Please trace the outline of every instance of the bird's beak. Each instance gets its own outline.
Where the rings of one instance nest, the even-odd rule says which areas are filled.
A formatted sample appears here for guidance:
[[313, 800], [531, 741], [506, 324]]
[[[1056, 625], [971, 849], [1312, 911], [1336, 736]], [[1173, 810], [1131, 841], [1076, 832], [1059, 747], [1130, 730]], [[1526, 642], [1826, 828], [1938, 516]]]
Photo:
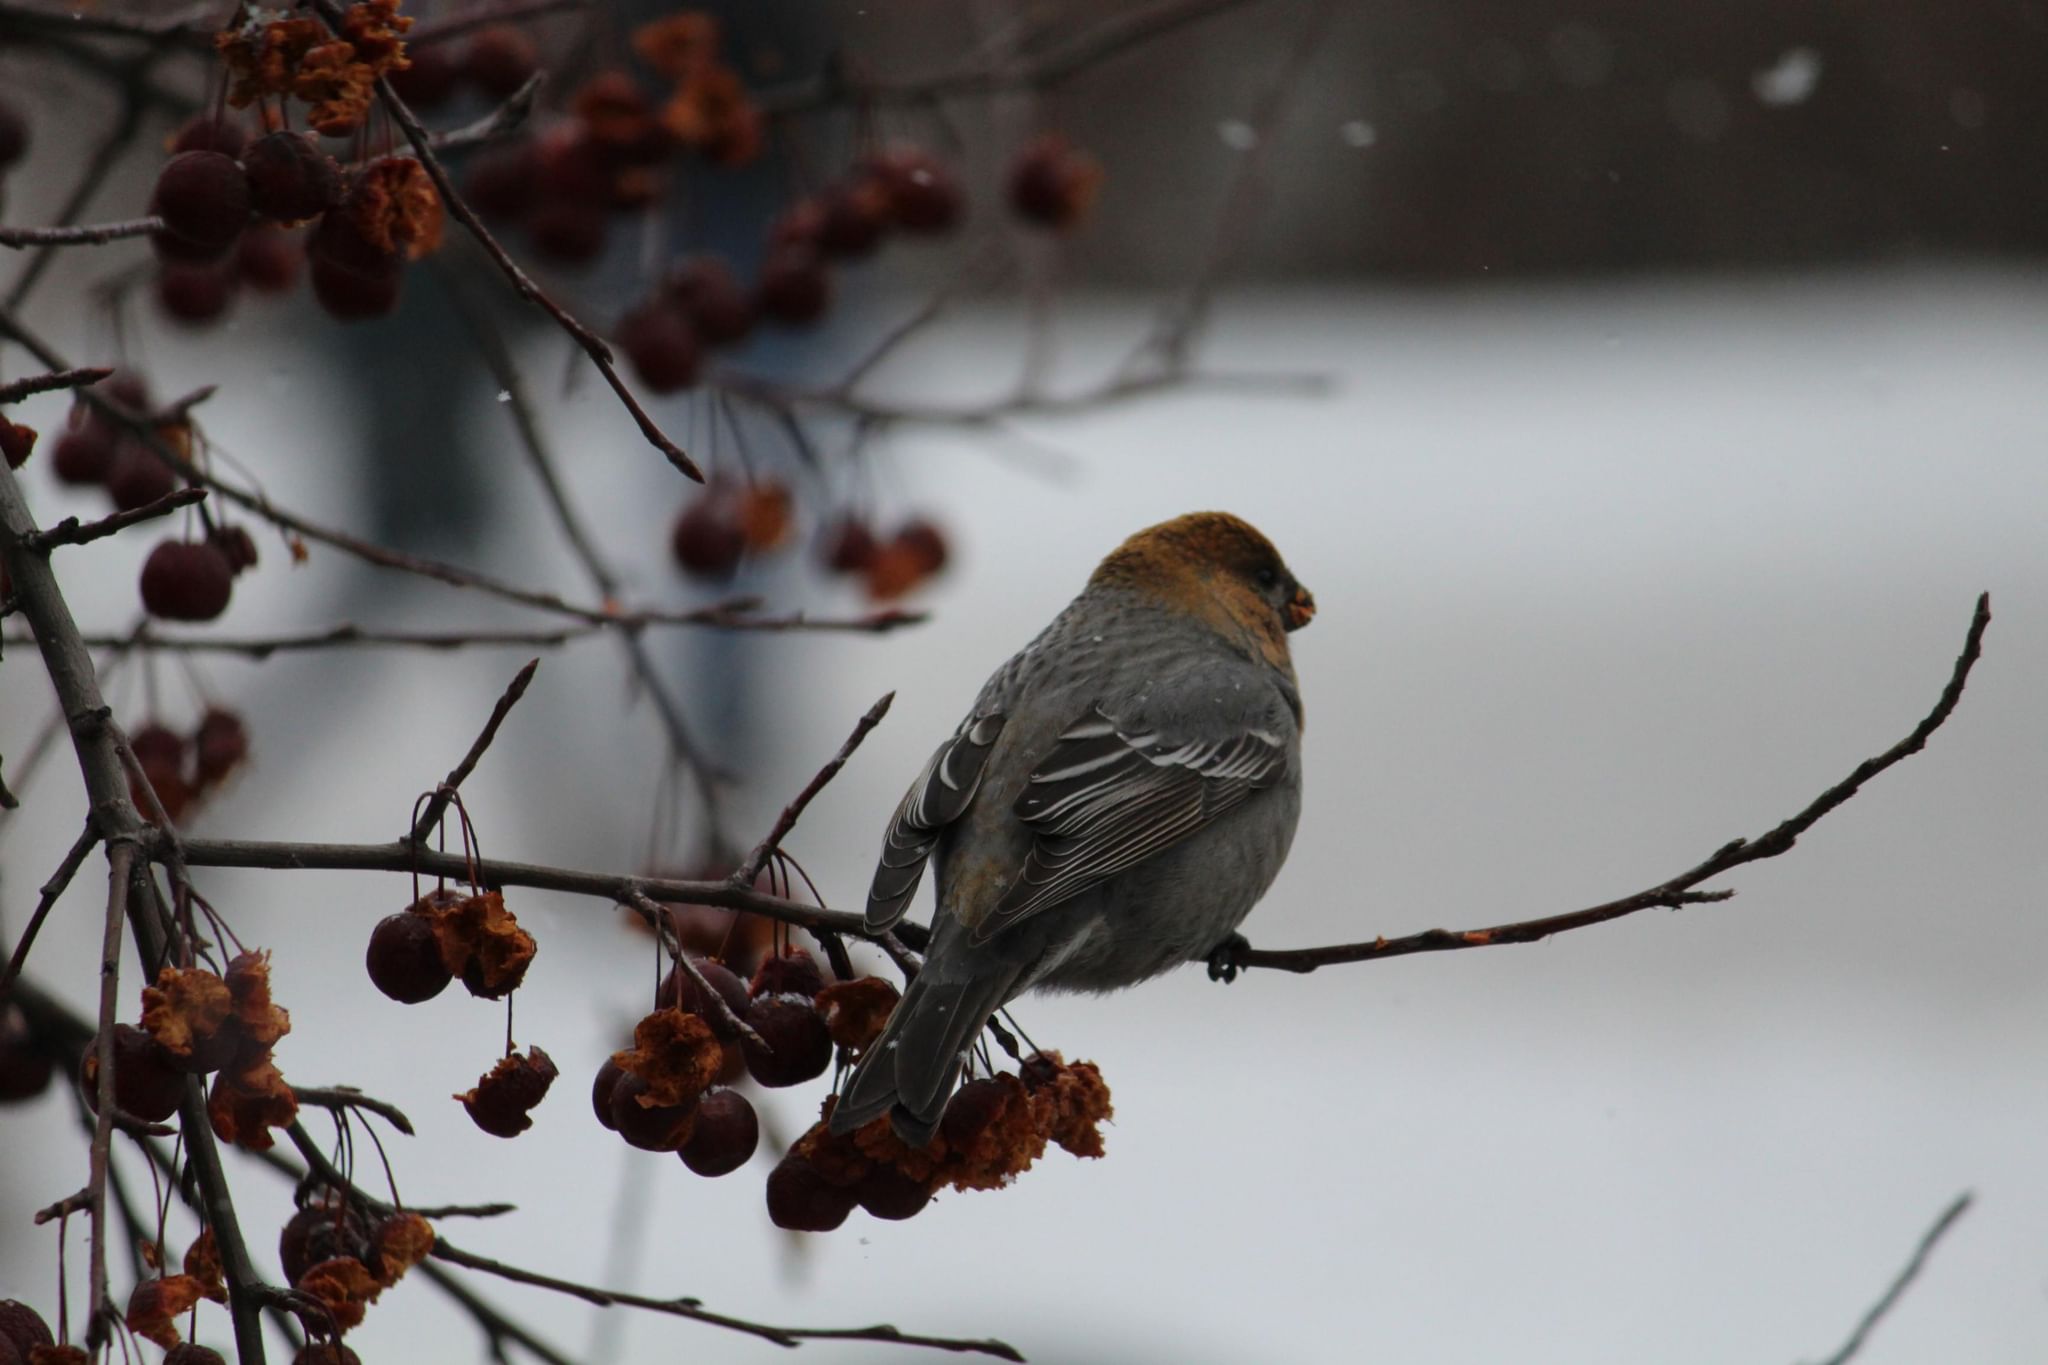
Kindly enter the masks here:
[[1286, 615], [1286, 630], [1291, 631], [1297, 630], [1310, 622], [1315, 612], [1315, 603], [1312, 593], [1304, 587], [1297, 585], [1293, 594], [1285, 609]]

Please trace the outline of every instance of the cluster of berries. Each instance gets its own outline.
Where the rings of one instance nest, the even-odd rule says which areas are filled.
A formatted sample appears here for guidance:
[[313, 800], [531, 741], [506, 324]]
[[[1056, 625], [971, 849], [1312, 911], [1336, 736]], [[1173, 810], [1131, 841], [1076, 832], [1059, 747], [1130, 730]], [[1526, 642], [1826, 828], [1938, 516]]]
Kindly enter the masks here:
[[[275, 1064], [271, 1049], [290, 1029], [289, 1015], [270, 998], [268, 954], [246, 951], [232, 959], [221, 974], [202, 967], [165, 967], [143, 992], [140, 1025], [116, 1024], [112, 1046], [113, 1094], [117, 1110], [137, 1121], [163, 1123], [178, 1111], [188, 1076], [214, 1074], [206, 1108], [213, 1131], [222, 1141], [260, 1151], [274, 1144], [269, 1130], [289, 1124], [296, 1116], [297, 1100]], [[88, 1105], [96, 1107], [98, 1091], [98, 1039], [88, 1045], [81, 1062], [79, 1082]]]
[[[794, 501], [786, 485], [766, 477], [743, 482], [715, 475], [679, 512], [671, 532], [670, 547], [677, 566], [688, 576], [720, 583], [730, 580], [745, 560], [779, 551], [793, 540]], [[880, 535], [859, 515], [849, 512], [834, 516], [820, 531], [816, 541], [816, 562], [826, 573], [858, 580], [870, 598], [881, 603], [897, 599], [941, 571], [950, 559], [946, 535], [928, 518], [914, 516], [886, 535]]]
[[1109, 1089], [1092, 1062], [1065, 1063], [1058, 1053], [1038, 1052], [1025, 1059], [1018, 1074], [1004, 1073], [970, 1081], [954, 1093], [931, 1145], [919, 1150], [900, 1141], [885, 1115], [844, 1136], [831, 1135], [827, 1123], [836, 1098], [827, 1098], [820, 1121], [793, 1145], [768, 1178], [767, 1205], [771, 1220], [784, 1229], [820, 1232], [838, 1228], [856, 1205], [878, 1219], [901, 1220], [921, 1212], [940, 1188], [988, 1189], [1001, 1187], [1033, 1164], [1051, 1141], [1078, 1156], [1100, 1157], [1104, 1150], [1098, 1124], [1112, 1115]]
[[[176, 823], [202, 799], [210, 795], [248, 758], [249, 742], [246, 728], [237, 713], [218, 706], [208, 708], [189, 737], [156, 720], [135, 730], [129, 741], [141, 771], [170, 819]], [[149, 806], [135, 777], [131, 775], [131, 798], [145, 811]]]
[[360, 1325], [367, 1307], [433, 1250], [435, 1233], [427, 1219], [402, 1209], [374, 1216], [339, 1190], [323, 1189], [311, 1192], [281, 1230], [278, 1249], [281, 1269], [292, 1288], [318, 1302], [341, 1333]]

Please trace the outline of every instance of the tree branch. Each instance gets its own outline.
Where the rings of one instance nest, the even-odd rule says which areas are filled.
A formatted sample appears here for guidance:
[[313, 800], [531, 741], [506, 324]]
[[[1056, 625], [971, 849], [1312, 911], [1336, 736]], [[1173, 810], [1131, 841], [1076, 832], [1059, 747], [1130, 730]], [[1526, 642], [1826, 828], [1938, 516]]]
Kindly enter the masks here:
[[414, 846], [420, 845], [439, 822], [462, 784], [474, 769], [494, 739], [501, 725], [511, 710], [524, 695], [540, 663], [536, 657], [520, 669], [496, 704], [484, 727], [462, 759], [435, 790], [405, 841]]
[[151, 234], [164, 227], [160, 217], [148, 216], [143, 218], [99, 224], [37, 227], [18, 227], [0, 226], [0, 246], [18, 249], [35, 246], [101, 245]]
[[114, 534], [130, 526], [157, 518], [206, 499], [208, 489], [186, 485], [138, 507], [113, 513], [89, 523], [81, 524], [77, 516], [69, 517], [23, 542], [34, 553], [46, 553], [52, 548], [68, 545], [84, 545]]
[[819, 770], [791, 803], [786, 806], [766, 837], [757, 845], [729, 879], [735, 887], [752, 887], [763, 868], [795, 825], [810, 802], [839, 772], [867, 735], [886, 715], [895, 697], [893, 690], [879, 699], [860, 719], [847, 739], [832, 758]]
[[4, 970], [0, 972], [0, 1003], [7, 999], [45, 920], [99, 840], [98, 827], [88, 818], [84, 829], [49, 880], [41, 888], [38, 902]]
[[1934, 1223], [1923, 1235], [1907, 1263], [1878, 1300], [1862, 1317], [1845, 1343], [1821, 1365], [1847, 1365], [1860, 1351], [1869, 1334], [1892, 1309], [1919, 1274], [1936, 1245], [1972, 1204], [1974, 1195], [1966, 1191], [1958, 1196], [1938, 1217]]
[[108, 368], [87, 367], [64, 370], [26, 377], [0, 385], [0, 405], [10, 404], [43, 392], [90, 386], [109, 376], [113, 371]]
[[1779, 856], [1792, 848], [1799, 836], [1858, 792], [1863, 785], [1920, 749], [1956, 708], [1992, 617], [1988, 593], [1979, 596], [1960, 656], [1934, 708], [1899, 743], [1858, 765], [1845, 779], [1820, 794], [1803, 809], [1755, 839], [1736, 838], [1696, 866], [1650, 888], [1613, 901], [1564, 914], [1464, 931], [1429, 930], [1397, 938], [1317, 948], [1271, 950], [1225, 945], [1211, 962], [1211, 976], [1228, 981], [1242, 968], [1261, 967], [1305, 973], [1326, 965], [1382, 959], [1410, 954], [1532, 942], [1558, 933], [1612, 920], [1653, 907], [1674, 907], [1730, 899], [1732, 890], [1693, 891], [1702, 882], [1749, 863]]

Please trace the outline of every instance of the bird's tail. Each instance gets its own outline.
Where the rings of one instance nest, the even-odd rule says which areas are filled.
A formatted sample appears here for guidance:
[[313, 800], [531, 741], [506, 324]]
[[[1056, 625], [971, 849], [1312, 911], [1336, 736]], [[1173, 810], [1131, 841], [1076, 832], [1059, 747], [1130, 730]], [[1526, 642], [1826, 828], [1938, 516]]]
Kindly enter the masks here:
[[990, 971], [987, 964], [977, 964], [974, 975], [954, 977], [945, 963], [930, 961], [909, 985], [885, 1028], [856, 1067], [830, 1118], [830, 1131], [844, 1134], [888, 1112], [897, 1135], [914, 1148], [926, 1147], [934, 1135], [959, 1078], [965, 1052], [996, 1009], [1008, 999], [1018, 971], [1014, 968]]

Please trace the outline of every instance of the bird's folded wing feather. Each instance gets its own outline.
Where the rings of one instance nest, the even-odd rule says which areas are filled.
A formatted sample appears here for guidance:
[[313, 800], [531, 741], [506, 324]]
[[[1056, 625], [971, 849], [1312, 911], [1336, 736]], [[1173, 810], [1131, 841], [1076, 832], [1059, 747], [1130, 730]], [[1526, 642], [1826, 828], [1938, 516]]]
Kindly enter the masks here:
[[870, 933], [887, 929], [903, 917], [920, 881], [940, 832], [966, 810], [981, 782], [987, 759], [1006, 721], [1002, 714], [985, 713], [969, 717], [949, 740], [938, 749], [900, 803], [888, 829], [865, 909], [865, 924]]
[[1287, 720], [1278, 706], [1252, 724], [1230, 724], [1207, 736], [1171, 733], [1171, 726], [1120, 725], [1096, 708], [1066, 730], [1031, 775], [1013, 811], [1036, 835], [1020, 875], [990, 912], [974, 925], [975, 939], [984, 940], [1036, 912], [1058, 904], [1161, 852], [1282, 778], [1287, 762]]

